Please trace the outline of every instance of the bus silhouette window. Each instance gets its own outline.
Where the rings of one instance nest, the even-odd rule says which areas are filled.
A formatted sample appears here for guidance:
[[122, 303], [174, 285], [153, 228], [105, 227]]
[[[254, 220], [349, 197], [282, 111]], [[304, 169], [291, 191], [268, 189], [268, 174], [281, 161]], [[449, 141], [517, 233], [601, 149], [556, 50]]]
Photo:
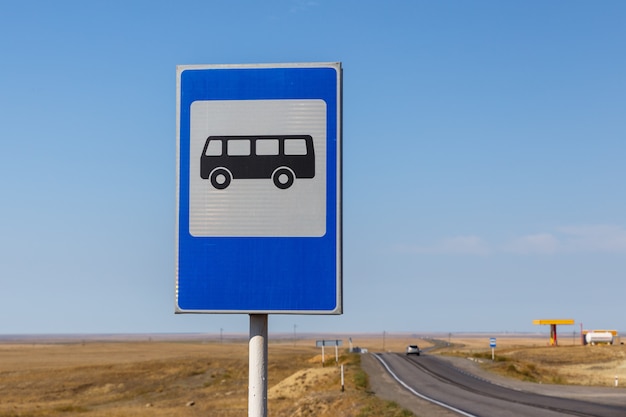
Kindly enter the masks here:
[[284, 151], [285, 155], [307, 155], [307, 149], [305, 140], [301, 139], [286, 139], [284, 143], [285, 145], [285, 149]]
[[280, 189], [286, 189], [292, 186], [296, 178], [315, 178], [315, 155], [312, 137], [308, 135], [278, 135], [276, 136], [211, 136], [207, 138], [200, 160], [200, 174], [202, 179], [209, 179], [214, 188], [222, 190], [228, 187], [233, 179], [271, 179], [276, 187]]
[[216, 141], [218, 140], [214, 141], [210, 141], [207, 145], [205, 152], [206, 157], [207, 156], [221, 156], [222, 154], [222, 141]]
[[276, 139], [258, 139], [256, 142], [256, 155], [279, 155], [279, 141]]
[[250, 140], [232, 140], [227, 142], [227, 152], [228, 156], [246, 156], [250, 155]]

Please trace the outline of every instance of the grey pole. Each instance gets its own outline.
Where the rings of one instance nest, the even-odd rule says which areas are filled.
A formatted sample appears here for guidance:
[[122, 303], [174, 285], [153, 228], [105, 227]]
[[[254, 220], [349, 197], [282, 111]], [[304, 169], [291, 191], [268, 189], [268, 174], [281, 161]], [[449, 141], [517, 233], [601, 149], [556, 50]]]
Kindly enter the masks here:
[[267, 417], [267, 394], [268, 390], [267, 379], [268, 347], [268, 314], [250, 314], [249, 355], [249, 369], [248, 414], [249, 417]]

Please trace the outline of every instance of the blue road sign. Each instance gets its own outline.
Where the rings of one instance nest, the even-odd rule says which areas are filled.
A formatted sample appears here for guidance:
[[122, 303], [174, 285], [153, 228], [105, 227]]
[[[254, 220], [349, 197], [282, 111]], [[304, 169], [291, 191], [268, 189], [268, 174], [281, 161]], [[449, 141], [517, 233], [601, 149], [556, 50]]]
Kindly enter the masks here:
[[342, 72], [340, 63], [306, 63], [298, 64], [177, 66], [177, 150], [176, 313], [233, 313], [342, 314], [341, 165], [341, 90]]
[[491, 348], [495, 348], [496, 346], [496, 338], [490, 338], [490, 346]]

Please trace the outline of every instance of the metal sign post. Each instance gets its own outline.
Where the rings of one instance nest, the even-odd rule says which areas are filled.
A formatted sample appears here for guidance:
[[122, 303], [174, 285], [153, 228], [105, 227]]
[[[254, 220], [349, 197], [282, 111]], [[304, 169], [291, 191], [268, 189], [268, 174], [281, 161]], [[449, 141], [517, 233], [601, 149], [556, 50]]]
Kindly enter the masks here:
[[267, 371], [268, 355], [268, 314], [250, 314], [250, 321], [249, 348], [249, 388], [248, 397], [249, 417], [267, 417], [267, 397], [268, 387], [267, 383], [268, 375]]

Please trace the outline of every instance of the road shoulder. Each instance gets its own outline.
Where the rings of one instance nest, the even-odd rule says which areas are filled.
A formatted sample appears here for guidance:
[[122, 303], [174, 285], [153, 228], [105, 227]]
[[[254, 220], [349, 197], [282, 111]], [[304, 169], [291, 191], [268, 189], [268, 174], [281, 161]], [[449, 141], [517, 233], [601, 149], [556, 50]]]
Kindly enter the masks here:
[[452, 412], [442, 407], [420, 398], [410, 392], [393, 379], [378, 360], [374, 356], [374, 354], [363, 354], [361, 362], [361, 366], [364, 372], [368, 373], [371, 392], [378, 397], [388, 401], [392, 401], [404, 408], [412, 412], [419, 417], [458, 417], [458, 414]]

